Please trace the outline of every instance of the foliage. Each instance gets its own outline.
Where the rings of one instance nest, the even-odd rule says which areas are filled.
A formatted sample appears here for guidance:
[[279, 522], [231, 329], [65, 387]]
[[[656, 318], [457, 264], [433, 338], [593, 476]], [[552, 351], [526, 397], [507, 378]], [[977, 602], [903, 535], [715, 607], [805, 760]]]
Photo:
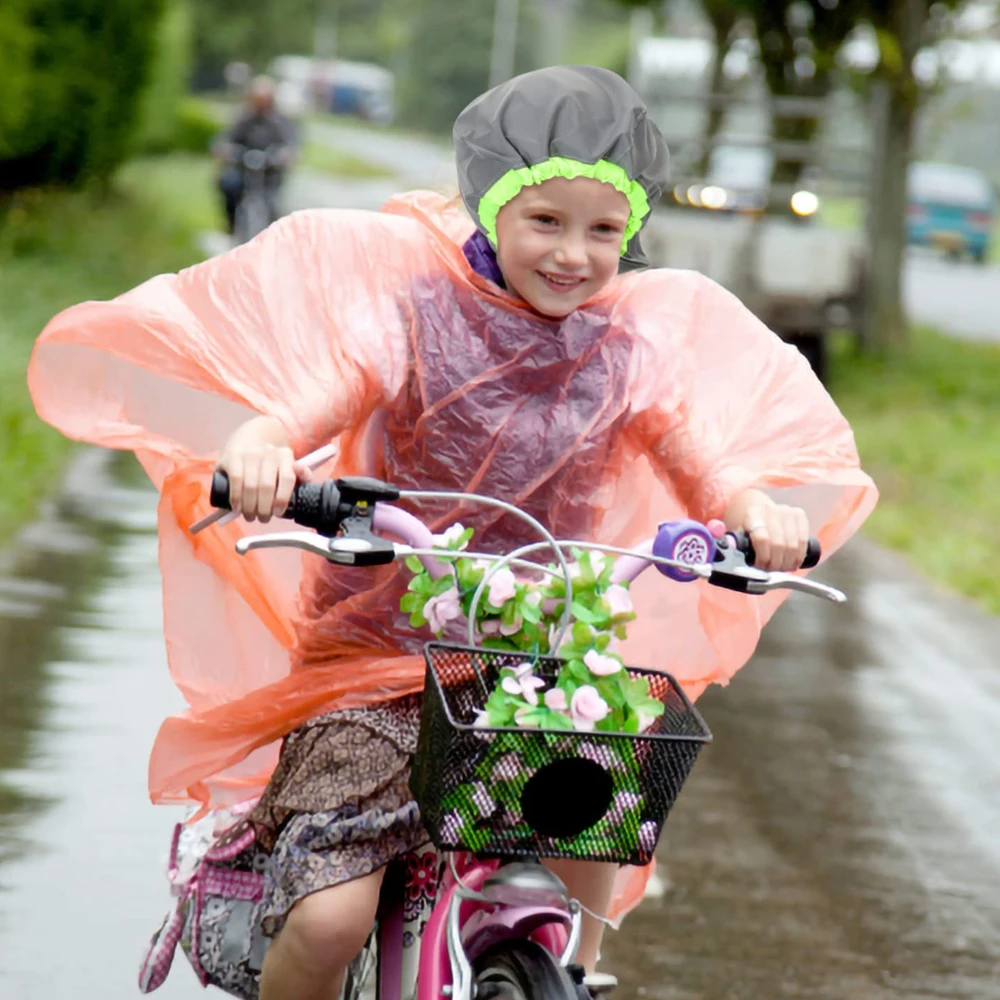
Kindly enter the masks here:
[[[149, 154], [168, 152], [177, 146], [180, 132], [189, 128], [189, 121], [181, 122], [181, 115], [189, 116], [191, 108], [183, 103], [191, 70], [192, 48], [192, 14], [188, 0], [168, 0], [156, 34], [155, 52], [148, 83], [143, 94], [139, 116], [140, 123], [135, 140], [136, 150]], [[204, 144], [199, 151], [204, 151]]]
[[980, 602], [989, 612], [1000, 614], [1000, 579], [996, 571], [996, 526], [1000, 513], [1000, 424], [997, 420], [997, 387], [1000, 383], [1000, 347], [995, 343], [963, 343], [926, 328], [912, 329], [907, 349], [884, 358], [859, 356], [850, 342], [837, 343], [831, 362], [831, 392], [852, 426], [863, 463], [880, 488], [880, 502], [864, 527], [867, 536], [901, 552], [931, 578]]
[[107, 178], [128, 154], [154, 49], [155, 35], [165, 0], [5, 0], [0, 11], [0, 49], [3, 53], [4, 97], [0, 104], [0, 177], [5, 191], [42, 183], [73, 183], [88, 177]]
[[[493, 568], [489, 560], [445, 555], [440, 560], [452, 566], [452, 572], [434, 580], [416, 556], [406, 560], [413, 577], [400, 605], [414, 627], [427, 626], [440, 637], [451, 621], [472, 616], [474, 601], [476, 630], [483, 648], [523, 653], [526, 661], [515, 668], [502, 670], [499, 685], [487, 701], [481, 714], [482, 725], [638, 733], [663, 712], [663, 705], [650, 697], [647, 680], [631, 680], [614, 645], [625, 637], [627, 623], [635, 617], [626, 585], [612, 581], [614, 563], [599, 553], [574, 549], [571, 565], [570, 630], [561, 634], [567, 595], [566, 582], [556, 565], [548, 565], [543, 582], [517, 580], [509, 568]], [[553, 686], [544, 692], [544, 681], [533, 674], [533, 658], [553, 653], [559, 639], [558, 655], [566, 661]], [[468, 545], [473, 531], [456, 525], [435, 541], [445, 550], [458, 553]]]
[[220, 130], [217, 118], [207, 110], [203, 104], [194, 98], [186, 98], [180, 103], [175, 116], [174, 132], [170, 144], [169, 151], [184, 152], [195, 154], [205, 154]]
[[110, 298], [157, 273], [177, 270], [197, 260], [196, 235], [215, 221], [208, 160], [200, 160], [171, 159], [130, 163], [113, 181], [110, 197], [97, 197], [95, 193], [30, 189], [12, 194], [0, 218], [0, 410], [0, 544], [11, 536], [56, 484], [72, 443], [37, 418], [25, 384], [25, 370], [35, 337], [57, 311], [82, 300]]

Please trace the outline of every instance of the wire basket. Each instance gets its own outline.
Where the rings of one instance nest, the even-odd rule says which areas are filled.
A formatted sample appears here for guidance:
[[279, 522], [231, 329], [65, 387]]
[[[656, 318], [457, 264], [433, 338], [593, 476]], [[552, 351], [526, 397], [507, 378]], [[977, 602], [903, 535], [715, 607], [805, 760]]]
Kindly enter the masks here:
[[[418, 747], [410, 782], [424, 824], [437, 848], [506, 857], [549, 857], [644, 865], [652, 859], [662, 826], [702, 747], [713, 738], [701, 717], [673, 678], [663, 673], [628, 668], [630, 678], [647, 678], [651, 696], [663, 703], [665, 711], [644, 734], [510, 728], [483, 728], [472, 725], [477, 713], [497, 683], [501, 669], [524, 663], [525, 654], [430, 642], [425, 648], [427, 671]], [[542, 657], [533, 662], [534, 674], [552, 685], [565, 662], [557, 657]]]

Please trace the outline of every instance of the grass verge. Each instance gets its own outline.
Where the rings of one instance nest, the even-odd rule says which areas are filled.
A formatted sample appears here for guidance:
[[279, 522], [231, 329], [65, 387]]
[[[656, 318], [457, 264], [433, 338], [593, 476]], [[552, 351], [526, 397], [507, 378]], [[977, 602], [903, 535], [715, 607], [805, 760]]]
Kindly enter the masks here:
[[926, 574], [976, 600], [993, 613], [1000, 613], [1000, 582], [994, 562], [1000, 506], [1000, 345], [958, 342], [927, 328], [914, 328], [909, 350], [884, 360], [859, 357], [847, 341], [834, 344], [830, 390], [853, 427], [864, 466], [880, 487], [881, 501], [866, 526], [866, 533], [877, 542], [905, 553]]
[[60, 310], [78, 301], [113, 297], [157, 273], [177, 270], [198, 259], [197, 231], [218, 226], [209, 162], [203, 157], [173, 156], [133, 162], [120, 172], [109, 194], [36, 190], [20, 193], [0, 210], [0, 542], [7, 541], [58, 479], [72, 444], [36, 417], [25, 383], [25, 371], [34, 340], [47, 321]]

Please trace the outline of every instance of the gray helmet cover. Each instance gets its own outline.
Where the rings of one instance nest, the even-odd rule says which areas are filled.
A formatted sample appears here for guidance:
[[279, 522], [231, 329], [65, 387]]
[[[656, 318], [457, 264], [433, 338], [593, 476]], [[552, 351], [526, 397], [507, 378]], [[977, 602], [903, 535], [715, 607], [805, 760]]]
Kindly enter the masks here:
[[[651, 210], [658, 202], [667, 182], [668, 152], [664, 138], [649, 116], [642, 99], [625, 80], [610, 70], [592, 66], [556, 66], [519, 75], [479, 96], [460, 113], [452, 130], [460, 191], [464, 204], [482, 232], [492, 236], [480, 217], [480, 202], [494, 184], [512, 170], [535, 166], [557, 157], [591, 165], [604, 160], [621, 168], [629, 180], [637, 182], [645, 192]], [[636, 230], [622, 256], [622, 270], [648, 266]], [[644, 227], [651, 211], [640, 222]]]

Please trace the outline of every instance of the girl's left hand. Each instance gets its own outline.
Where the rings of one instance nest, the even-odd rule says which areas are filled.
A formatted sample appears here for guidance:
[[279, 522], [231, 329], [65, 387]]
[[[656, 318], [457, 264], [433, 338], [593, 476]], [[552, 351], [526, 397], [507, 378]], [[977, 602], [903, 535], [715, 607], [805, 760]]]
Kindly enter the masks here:
[[806, 513], [800, 508], [770, 503], [756, 503], [749, 505], [742, 519], [742, 528], [750, 536], [755, 552], [755, 566], [761, 570], [790, 572], [800, 569], [807, 552], [810, 529]]

